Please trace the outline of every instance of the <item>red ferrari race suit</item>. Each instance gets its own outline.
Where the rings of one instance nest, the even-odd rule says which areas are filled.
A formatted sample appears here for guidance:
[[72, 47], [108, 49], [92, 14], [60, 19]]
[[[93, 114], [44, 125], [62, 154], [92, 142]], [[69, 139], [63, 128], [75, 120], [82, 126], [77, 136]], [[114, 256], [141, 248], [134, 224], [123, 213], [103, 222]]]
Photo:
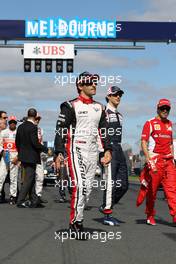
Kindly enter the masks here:
[[149, 183], [149, 182], [151, 178], [149, 173], [149, 169], [147, 165], [148, 164], [146, 164], [140, 174], [140, 179], [139, 177], [141, 185], [137, 198], [136, 203], [136, 205], [137, 207], [141, 205], [145, 199], [148, 191]]
[[159, 186], [162, 184], [168, 203], [169, 209], [172, 216], [176, 215], [176, 171], [173, 158], [172, 151], [173, 138], [172, 137], [172, 122], [168, 120], [164, 122], [157, 118], [153, 118], [145, 123], [142, 133], [142, 139], [149, 143], [148, 147], [149, 155], [155, 163], [155, 169], [151, 168], [149, 170], [150, 179], [148, 185], [148, 189], [146, 199], [146, 213], [149, 217], [155, 215], [154, 205], [156, 198], [156, 194]]

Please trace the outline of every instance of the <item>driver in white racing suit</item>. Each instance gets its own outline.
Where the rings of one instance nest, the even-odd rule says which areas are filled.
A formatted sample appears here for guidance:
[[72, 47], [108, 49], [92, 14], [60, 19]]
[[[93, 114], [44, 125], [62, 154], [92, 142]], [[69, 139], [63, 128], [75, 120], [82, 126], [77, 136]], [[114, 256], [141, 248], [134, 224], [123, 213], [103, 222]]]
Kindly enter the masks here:
[[9, 170], [10, 176], [10, 204], [14, 204], [16, 203], [17, 191], [17, 184], [19, 171], [18, 160], [18, 155], [15, 143], [16, 132], [17, 118], [14, 116], [10, 116], [8, 121], [9, 127], [1, 131], [0, 138], [0, 145], [2, 149], [3, 147], [3, 155], [6, 165], [7, 170], [0, 170], [0, 194], [1, 192], [7, 175], [7, 171]]
[[83, 213], [85, 204], [89, 199], [96, 170], [97, 164], [97, 156], [98, 152], [97, 143], [97, 138], [100, 130], [101, 138], [104, 144], [104, 156], [101, 161], [106, 165], [111, 161], [111, 150], [112, 148], [108, 139], [108, 126], [104, 107], [98, 102], [94, 101], [92, 97], [96, 94], [96, 87], [99, 76], [91, 74], [87, 72], [84, 72], [77, 78], [76, 83], [79, 96], [75, 99], [61, 104], [61, 111], [56, 126], [55, 149], [56, 158], [55, 161], [56, 169], [60, 169], [60, 162], [65, 158], [63, 157], [65, 150], [65, 141], [67, 146], [66, 148], [70, 173], [73, 188], [72, 189], [71, 207], [70, 218], [70, 231], [76, 234], [75, 239], [88, 239], [84, 236], [83, 221]]

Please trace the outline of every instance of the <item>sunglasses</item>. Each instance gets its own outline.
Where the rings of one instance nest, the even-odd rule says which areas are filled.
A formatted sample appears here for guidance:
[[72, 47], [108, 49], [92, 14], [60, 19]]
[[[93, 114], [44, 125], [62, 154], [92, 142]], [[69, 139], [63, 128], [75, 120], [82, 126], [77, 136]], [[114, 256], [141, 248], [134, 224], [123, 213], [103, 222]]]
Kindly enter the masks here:
[[116, 94], [112, 94], [109, 96], [118, 97], [116, 96], [122, 97], [122, 93], [114, 93]]
[[10, 125], [11, 124], [17, 124], [17, 121], [13, 120], [11, 120], [7, 123]]
[[170, 107], [168, 106], [163, 106], [159, 107], [160, 112], [161, 111], [165, 111], [165, 109], [168, 113], [170, 111]]
[[97, 85], [99, 83], [96, 81], [92, 81], [90, 82], [82, 83], [82, 85], [88, 86]]
[[5, 120], [9, 118], [7, 117], [2, 117], [2, 119], [6, 119]]

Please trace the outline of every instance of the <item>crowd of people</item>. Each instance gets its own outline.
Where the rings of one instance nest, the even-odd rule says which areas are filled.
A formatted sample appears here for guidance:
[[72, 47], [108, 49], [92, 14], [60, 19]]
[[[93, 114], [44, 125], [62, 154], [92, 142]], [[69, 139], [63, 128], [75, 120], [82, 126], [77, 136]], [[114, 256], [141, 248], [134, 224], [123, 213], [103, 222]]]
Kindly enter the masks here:
[[[105, 98], [107, 102], [106, 108], [100, 103], [92, 99], [96, 92], [96, 88], [99, 78], [98, 74], [92, 74], [88, 72], [83, 72], [76, 78], [76, 86], [78, 93], [78, 97], [72, 100], [63, 102], [60, 107], [60, 113], [56, 125], [54, 148], [53, 166], [57, 172], [61, 171], [66, 158], [72, 184], [69, 229], [76, 239], [86, 240], [87, 236], [83, 226], [85, 204], [89, 201], [89, 199], [92, 188], [97, 166], [97, 155], [101, 164], [106, 185], [99, 211], [104, 215], [103, 224], [116, 226], [119, 225], [118, 219], [113, 216], [113, 208], [124, 196], [128, 189], [128, 172], [125, 157], [121, 146], [122, 136], [122, 116], [118, 109], [124, 91], [117, 86], [112, 86], [108, 88]], [[0, 166], [0, 203], [3, 203], [5, 198], [4, 185], [7, 174], [9, 174], [10, 180], [10, 204], [16, 204], [18, 208], [34, 208], [42, 206], [42, 194], [44, 174], [41, 159], [41, 152], [49, 153], [49, 150], [43, 145], [42, 138], [42, 131], [39, 126], [39, 122], [41, 118], [36, 109], [30, 108], [27, 113], [27, 118], [16, 129], [17, 123], [17, 118], [13, 116], [8, 117], [6, 111], [0, 111], [0, 153], [1, 157]], [[172, 122], [167, 119], [172, 105], [168, 99], [161, 99], [157, 105], [157, 113], [156, 117], [147, 121], [144, 126], [141, 138], [141, 144], [146, 160], [145, 166], [140, 176], [141, 185], [137, 200], [137, 207], [146, 199], [146, 210], [147, 218], [146, 223], [150, 225], [156, 225], [154, 205], [158, 186], [162, 184], [168, 202], [170, 213], [173, 218], [173, 223], [176, 223], [176, 174], [173, 153]], [[20, 180], [23, 183], [18, 188], [19, 169], [22, 176]]]
[[[18, 207], [42, 207], [41, 203], [46, 202], [42, 197], [43, 184], [44, 176], [43, 169], [43, 165], [40, 156], [41, 151], [48, 151], [43, 145], [43, 130], [39, 126], [39, 124], [41, 117], [34, 108], [28, 110], [27, 116], [17, 130], [17, 116], [12, 116], [8, 117], [5, 111], [0, 111], [0, 182], [0, 203], [6, 202], [5, 196], [5, 192], [4, 187], [7, 176], [9, 177], [10, 187], [10, 194], [9, 203], [13, 205], [17, 204]], [[21, 128], [22, 130], [22, 134], [20, 134]], [[26, 198], [29, 198], [26, 203]]]

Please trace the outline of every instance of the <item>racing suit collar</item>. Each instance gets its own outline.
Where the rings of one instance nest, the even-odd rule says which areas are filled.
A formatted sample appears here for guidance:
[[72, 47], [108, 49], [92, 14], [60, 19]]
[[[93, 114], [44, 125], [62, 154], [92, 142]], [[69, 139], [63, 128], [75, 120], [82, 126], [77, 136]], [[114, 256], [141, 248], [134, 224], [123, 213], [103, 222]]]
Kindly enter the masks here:
[[112, 112], [117, 113], [118, 111], [116, 110], [118, 109], [112, 106], [108, 103], [107, 105], [107, 109], [111, 110]]
[[88, 99], [83, 97], [84, 96], [79, 95], [78, 99], [84, 103], [87, 104], [92, 104], [93, 103], [93, 99], [91, 98]]

